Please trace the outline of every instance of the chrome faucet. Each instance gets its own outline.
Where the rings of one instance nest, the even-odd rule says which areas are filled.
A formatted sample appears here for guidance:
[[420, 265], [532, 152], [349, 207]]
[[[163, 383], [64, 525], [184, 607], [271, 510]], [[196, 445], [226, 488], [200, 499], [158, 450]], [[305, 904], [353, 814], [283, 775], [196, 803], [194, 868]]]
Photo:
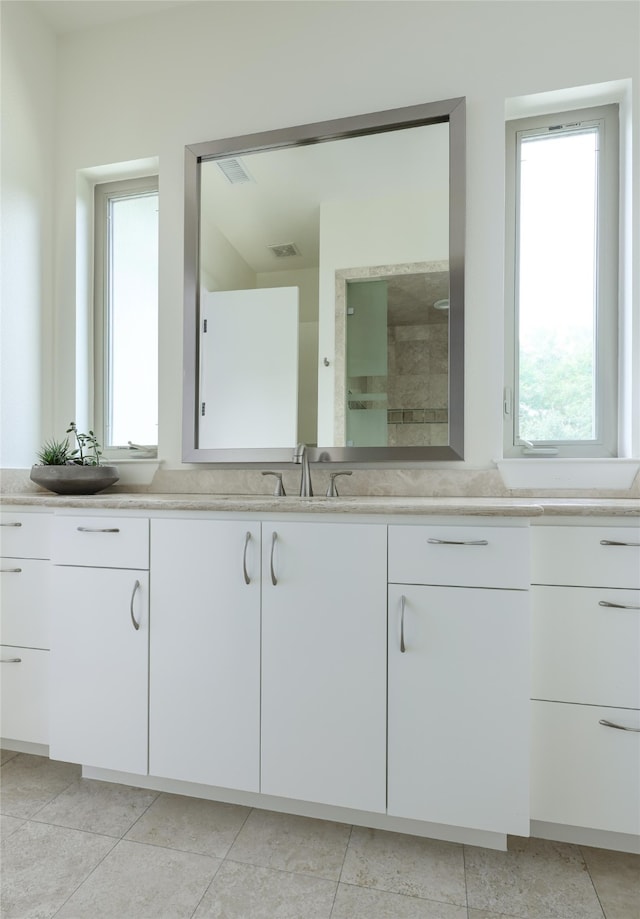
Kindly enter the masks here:
[[311, 497], [313, 494], [308, 456], [305, 444], [300, 443], [295, 448], [292, 459], [293, 463], [302, 465], [300, 490], [299, 495], [305, 497]]

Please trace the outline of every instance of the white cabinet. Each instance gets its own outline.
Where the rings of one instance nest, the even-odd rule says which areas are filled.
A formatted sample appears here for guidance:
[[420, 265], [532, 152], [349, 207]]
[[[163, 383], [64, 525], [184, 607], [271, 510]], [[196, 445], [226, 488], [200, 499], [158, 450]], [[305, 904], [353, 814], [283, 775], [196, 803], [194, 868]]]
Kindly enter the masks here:
[[377, 812], [385, 812], [386, 678], [386, 527], [378, 524], [281, 522], [263, 525], [262, 701], [262, 793]]
[[[529, 750], [528, 674], [529, 600], [527, 589], [528, 528], [391, 526], [389, 530], [389, 614], [388, 811], [390, 815], [503, 833], [529, 834], [528, 776]], [[498, 543], [515, 562], [503, 571]], [[516, 589], [500, 589], [502, 583]]]
[[533, 638], [531, 811], [533, 821], [627, 834], [640, 834], [640, 536], [637, 525], [535, 526], [533, 533]]
[[[126, 772], [147, 774], [149, 595], [148, 555], [148, 520], [128, 518], [62, 516], [54, 520], [52, 641], [51, 646], [51, 717], [50, 754], [52, 758]], [[79, 538], [81, 547], [75, 552], [73, 548]], [[131, 567], [110, 567], [116, 562]]]
[[250, 520], [156, 519], [151, 521], [151, 605], [153, 620], [150, 649], [150, 730], [149, 771], [153, 775], [248, 791], [259, 791], [260, 765], [260, 597], [261, 589], [260, 524]]
[[2, 644], [0, 648], [0, 732], [5, 741], [48, 744], [48, 686], [50, 598], [49, 567], [51, 514], [7, 511], [0, 515], [1, 558], [0, 563], [0, 634]]

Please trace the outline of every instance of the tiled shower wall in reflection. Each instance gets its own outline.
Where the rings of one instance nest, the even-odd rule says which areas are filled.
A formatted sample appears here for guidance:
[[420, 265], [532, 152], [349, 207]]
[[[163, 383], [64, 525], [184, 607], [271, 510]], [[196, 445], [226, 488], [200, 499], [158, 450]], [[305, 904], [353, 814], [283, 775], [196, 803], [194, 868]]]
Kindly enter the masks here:
[[416, 325], [396, 325], [388, 328], [388, 446], [427, 446], [448, 444], [448, 316], [446, 312], [439, 321]]

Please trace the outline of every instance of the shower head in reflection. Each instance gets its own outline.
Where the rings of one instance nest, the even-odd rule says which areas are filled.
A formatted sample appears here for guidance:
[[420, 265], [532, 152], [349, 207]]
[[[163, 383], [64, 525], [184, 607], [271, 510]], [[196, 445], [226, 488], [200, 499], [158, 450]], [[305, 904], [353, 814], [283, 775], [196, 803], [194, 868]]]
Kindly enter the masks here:
[[433, 307], [434, 309], [444, 311], [449, 309], [449, 298], [444, 298], [446, 299], [441, 299], [434, 302]]

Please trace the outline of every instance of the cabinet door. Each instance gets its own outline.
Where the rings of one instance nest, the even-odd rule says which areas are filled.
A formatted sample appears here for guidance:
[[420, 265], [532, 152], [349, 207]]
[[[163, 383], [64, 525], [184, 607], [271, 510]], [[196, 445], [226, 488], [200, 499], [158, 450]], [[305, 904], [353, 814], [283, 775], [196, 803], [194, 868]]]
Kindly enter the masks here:
[[52, 758], [99, 767], [141, 774], [147, 774], [148, 693], [148, 572], [119, 569], [94, 569], [69, 566], [53, 568], [53, 601], [51, 643], [51, 723], [50, 754]]
[[262, 741], [262, 793], [379, 812], [385, 811], [386, 673], [386, 527], [379, 525], [286, 522], [263, 526]]
[[150, 774], [251, 791], [259, 791], [260, 672], [260, 524], [250, 521], [183, 520], [152, 520], [151, 539], [151, 604], [153, 619], [150, 650]]
[[497, 832], [529, 835], [528, 783], [529, 771], [529, 672], [528, 649], [529, 609], [528, 593], [519, 591], [394, 585], [389, 588], [389, 693], [388, 814]]

